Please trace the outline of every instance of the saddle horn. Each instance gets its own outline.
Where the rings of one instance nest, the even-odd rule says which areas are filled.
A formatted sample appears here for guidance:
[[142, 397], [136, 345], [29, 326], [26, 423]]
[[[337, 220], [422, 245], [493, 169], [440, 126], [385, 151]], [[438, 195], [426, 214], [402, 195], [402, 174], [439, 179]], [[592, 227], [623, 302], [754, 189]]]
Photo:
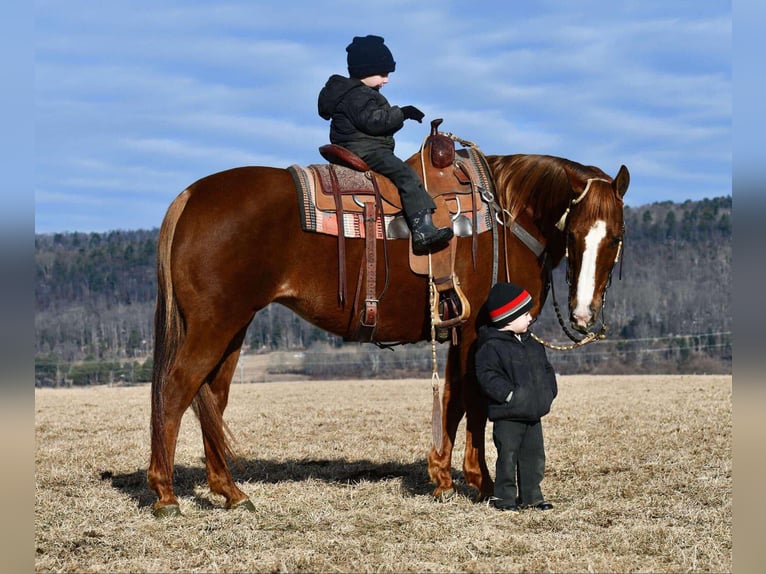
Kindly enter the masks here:
[[455, 159], [455, 144], [451, 137], [438, 132], [438, 127], [444, 121], [440, 117], [431, 121], [431, 132], [428, 138], [428, 142], [430, 146], [430, 159], [433, 166], [438, 169], [443, 169], [452, 165]]
[[443, 118], [438, 118], [431, 121], [431, 136], [434, 136], [438, 134], [438, 126], [443, 122]]

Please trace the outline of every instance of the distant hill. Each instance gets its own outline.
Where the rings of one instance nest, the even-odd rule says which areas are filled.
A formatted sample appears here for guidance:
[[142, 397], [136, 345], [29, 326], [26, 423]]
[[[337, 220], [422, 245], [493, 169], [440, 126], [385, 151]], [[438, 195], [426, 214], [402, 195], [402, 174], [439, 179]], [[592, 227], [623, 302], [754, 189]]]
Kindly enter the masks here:
[[[555, 356], [562, 369], [580, 372], [657, 371], [658, 366], [665, 369], [731, 372], [731, 344], [732, 198], [726, 197], [681, 203], [665, 202], [625, 209], [626, 229], [622, 281], [615, 274], [605, 310], [611, 333], [608, 340], [565, 356]], [[151, 352], [156, 281], [155, 259], [158, 229], [101, 233], [60, 233], [35, 235], [36, 282], [35, 351], [41, 371], [82, 361], [143, 361]], [[322, 342], [334, 348], [342, 345], [340, 339], [317, 329], [279, 305], [271, 305], [257, 315], [249, 329], [246, 344], [255, 349], [281, 350], [309, 348]], [[549, 301], [534, 331], [548, 339], [562, 341], [562, 335]], [[556, 275], [556, 291], [564, 306], [566, 288], [560, 268]]]

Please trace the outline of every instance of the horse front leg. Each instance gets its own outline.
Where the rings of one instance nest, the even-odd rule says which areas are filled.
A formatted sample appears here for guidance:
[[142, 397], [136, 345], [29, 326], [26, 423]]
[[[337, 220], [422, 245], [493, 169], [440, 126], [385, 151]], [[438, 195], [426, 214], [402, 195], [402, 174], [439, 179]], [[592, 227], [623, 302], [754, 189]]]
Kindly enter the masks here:
[[494, 486], [486, 462], [486, 450], [485, 435], [487, 419], [486, 404], [475, 377], [473, 354], [464, 357], [463, 363], [466, 367], [463, 376], [463, 397], [466, 416], [466, 441], [463, 465], [464, 476], [467, 484], [478, 490], [477, 501], [485, 500], [493, 494]]
[[477, 405], [473, 405], [466, 408], [466, 444], [464, 454], [463, 469], [466, 483], [472, 487], [478, 490], [477, 501], [485, 500], [493, 494], [494, 485], [486, 463], [486, 449], [485, 445], [486, 415], [483, 408]]
[[454, 486], [452, 476], [452, 454], [458, 427], [464, 413], [463, 404], [461, 398], [461, 381], [459, 371], [456, 367], [460, 362], [456, 347], [451, 346], [448, 356], [442, 400], [442, 451], [440, 455], [433, 446], [430, 450], [428, 457], [428, 472], [430, 479], [437, 485], [432, 495], [439, 500], [447, 500], [454, 495]]

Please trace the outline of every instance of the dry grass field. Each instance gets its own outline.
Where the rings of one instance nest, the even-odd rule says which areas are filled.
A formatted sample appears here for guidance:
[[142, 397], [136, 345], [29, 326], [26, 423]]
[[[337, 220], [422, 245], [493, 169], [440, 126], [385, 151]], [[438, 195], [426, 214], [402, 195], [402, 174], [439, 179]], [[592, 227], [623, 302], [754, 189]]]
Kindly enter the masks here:
[[[36, 430], [35, 569], [40, 572], [731, 572], [732, 560], [732, 376], [572, 376], [559, 378], [560, 393], [544, 423], [548, 461], [543, 491], [556, 508], [549, 512], [502, 513], [473, 500], [473, 491], [462, 484], [462, 424], [453, 465], [459, 496], [446, 503], [433, 502], [425, 461], [430, 439], [430, 380], [291, 382], [233, 385], [227, 419], [238, 440], [239, 463], [234, 472], [240, 487], [251, 496], [257, 512], [222, 510], [222, 499], [207, 489], [199, 427], [191, 411], [184, 418], [176, 460], [176, 483], [183, 517], [167, 520], [154, 519], [150, 510], [154, 497], [146, 485], [145, 472], [149, 456], [149, 386], [35, 390]], [[495, 468], [490, 424], [487, 435], [490, 468]]]

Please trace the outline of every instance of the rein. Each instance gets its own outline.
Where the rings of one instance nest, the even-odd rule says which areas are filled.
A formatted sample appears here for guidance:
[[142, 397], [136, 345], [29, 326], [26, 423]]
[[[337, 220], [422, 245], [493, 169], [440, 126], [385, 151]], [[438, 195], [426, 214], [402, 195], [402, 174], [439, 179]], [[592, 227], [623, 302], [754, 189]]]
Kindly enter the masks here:
[[546, 347], [555, 350], [572, 350], [583, 346], [598, 340], [606, 339], [606, 332], [608, 328], [603, 318], [606, 299], [606, 288], [602, 296], [602, 304], [601, 311], [602, 321], [600, 330], [597, 332], [589, 332], [581, 339], [577, 339], [575, 335], [568, 329], [564, 320], [555, 294], [555, 290], [553, 278], [553, 270], [546, 258], [546, 267], [548, 271], [548, 283], [551, 289], [551, 293], [555, 312], [560, 325], [565, 334], [573, 341], [573, 344], [564, 346], [556, 345], [545, 340], [530, 332], [531, 337]]
[[[605, 339], [608, 327], [604, 318], [604, 310], [606, 307], [606, 296], [608, 288], [611, 284], [612, 276], [612, 270], [610, 270], [609, 276], [606, 287], [602, 295], [602, 303], [600, 313], [602, 318], [600, 331], [596, 332], [589, 332], [581, 339], [577, 339], [575, 335], [568, 329], [562, 315], [555, 293], [555, 288], [553, 278], [553, 271], [548, 260], [546, 258], [546, 266], [548, 273], [548, 283], [551, 289], [552, 298], [555, 311], [557, 318], [562, 329], [574, 344], [566, 346], [555, 345], [538, 337], [535, 333], [530, 333], [535, 340], [547, 347], [556, 350], [572, 350], [598, 340]], [[623, 240], [621, 239], [619, 243], [617, 253], [613, 265], [620, 263], [618, 278], [622, 279], [622, 258]], [[570, 283], [569, 273], [567, 273], [567, 282]]]
[[441, 455], [443, 446], [442, 421], [441, 394], [441, 384], [438, 372], [438, 367], [436, 343], [436, 317], [434, 317], [434, 313], [436, 298], [438, 297], [431, 267], [431, 253], [428, 254], [429, 268], [429, 297], [431, 313], [431, 325], [430, 332], [431, 336], [432, 380], [432, 441], [437, 454]]

